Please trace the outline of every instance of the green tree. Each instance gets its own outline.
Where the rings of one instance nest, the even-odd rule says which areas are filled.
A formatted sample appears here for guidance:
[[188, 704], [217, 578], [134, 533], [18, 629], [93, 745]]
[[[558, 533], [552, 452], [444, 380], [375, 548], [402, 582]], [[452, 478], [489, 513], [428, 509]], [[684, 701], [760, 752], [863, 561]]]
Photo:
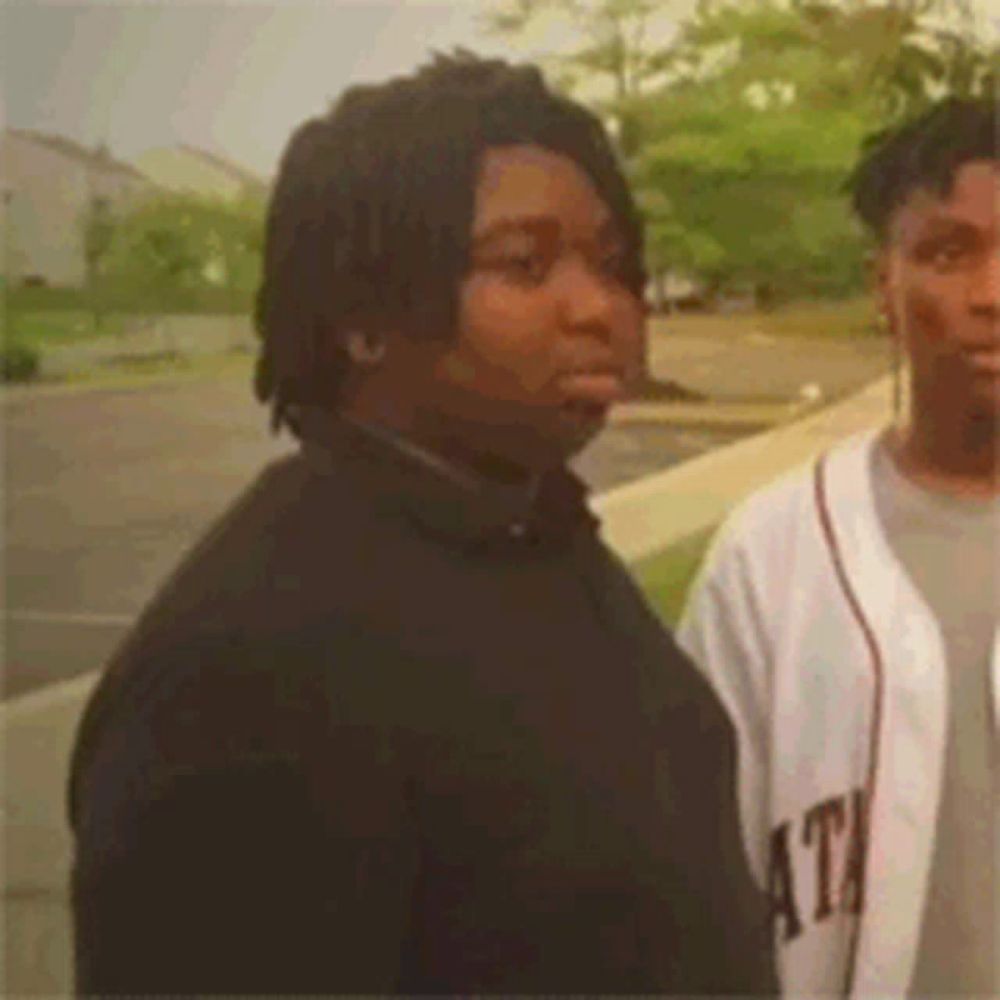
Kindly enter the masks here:
[[568, 50], [553, 55], [547, 60], [557, 83], [565, 90], [574, 92], [595, 84], [597, 95], [589, 99], [609, 123], [625, 156], [630, 158], [642, 145], [642, 122], [634, 107], [635, 101], [667, 78], [673, 56], [654, 29], [666, 16], [683, 13], [691, 7], [691, 0], [503, 0], [486, 9], [486, 24], [491, 31], [514, 42], [523, 39], [531, 28], [554, 16], [576, 29], [577, 41]]
[[824, 112], [818, 125], [815, 111], [787, 98], [787, 91], [759, 92], [729, 79], [678, 87], [666, 99], [651, 99], [646, 118], [652, 139], [644, 148], [632, 172], [647, 212], [651, 269], [675, 268], [701, 277], [713, 288], [753, 286], [763, 302], [786, 296], [796, 289], [833, 294], [847, 290], [859, 278], [860, 234], [856, 233], [839, 190], [855, 149], [869, 128], [862, 117], [848, 110]]
[[103, 322], [104, 306], [101, 286], [106, 262], [113, 245], [117, 227], [117, 222], [111, 209], [109, 201], [105, 198], [94, 196], [90, 200], [83, 217], [83, 251], [85, 271], [85, 287], [91, 310], [95, 330], [99, 330]]
[[863, 138], [878, 127], [944, 94], [976, 94], [996, 85], [997, 52], [975, 38], [970, 0], [703, 0], [666, 7], [679, 15], [679, 29], [665, 43], [648, 29], [665, 5], [637, 0], [510, 0], [496, 8], [493, 26], [513, 38], [553, 10], [574, 20], [585, 43], [554, 60], [561, 81], [584, 97], [588, 80], [603, 83], [611, 96], [593, 103], [616, 127], [647, 218], [650, 270], [682, 269], [716, 287], [753, 285], [763, 301], [799, 292], [834, 294], [860, 281], [861, 238], [852, 223], [839, 189]]
[[702, 0], [695, 17], [684, 25], [674, 45], [673, 79], [644, 101], [642, 112], [647, 139], [633, 171], [648, 206], [652, 266], [679, 266], [717, 285], [751, 285], [763, 303], [795, 294], [839, 294], [860, 282], [862, 243], [839, 190], [864, 137], [893, 118], [911, 113], [931, 99], [946, 93], [971, 94], [989, 87], [997, 56], [952, 22], [941, 27], [942, 4], [931, 2], [889, 3], [752, 0]]
[[700, 0], [696, 16], [685, 22], [674, 44], [675, 83], [723, 76], [749, 84], [793, 85], [799, 102], [816, 110], [854, 108], [869, 110], [878, 122], [912, 112], [928, 101], [945, 93], [967, 95], [988, 90], [997, 70], [997, 50], [976, 38], [972, 4], [967, 0], [712, 0]]
[[234, 202], [186, 194], [159, 194], [141, 201], [120, 216], [108, 256], [108, 278], [122, 294], [141, 296], [168, 306], [204, 298], [204, 293], [220, 292], [248, 299], [258, 281], [261, 257], [264, 205], [262, 198], [250, 197]]

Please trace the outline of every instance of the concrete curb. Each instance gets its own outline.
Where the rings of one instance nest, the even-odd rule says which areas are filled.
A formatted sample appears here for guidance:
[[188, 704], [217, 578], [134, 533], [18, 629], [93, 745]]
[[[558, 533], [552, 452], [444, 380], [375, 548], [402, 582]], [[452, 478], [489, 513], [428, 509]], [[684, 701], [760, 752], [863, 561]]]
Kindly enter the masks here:
[[65, 818], [65, 788], [70, 756], [80, 712], [100, 673], [96, 670], [89, 674], [0, 705], [0, 738], [5, 752], [2, 779], [4, 826], [3, 914], [4, 925], [3, 996], [72, 994], [71, 937], [67, 890], [72, 846]]
[[810, 459], [836, 441], [887, 420], [891, 412], [891, 378], [883, 377], [846, 399], [797, 421], [719, 448], [667, 470], [611, 490], [597, 498], [593, 506], [602, 519], [603, 537], [628, 563], [644, 559], [722, 520], [737, 501], [791, 468]]
[[790, 422], [801, 416], [806, 410], [805, 404], [794, 400], [790, 402], [760, 401], [736, 402], [707, 400], [693, 403], [651, 402], [627, 402], [619, 404], [610, 412], [609, 424], [616, 426], [628, 426], [650, 424], [727, 429], [761, 429]]
[[[65, 786], [70, 754], [80, 712], [100, 673], [96, 672], [0, 704], [0, 737], [6, 752], [2, 791], [5, 820], [5, 865], [2, 887], [5, 923], [4, 995], [66, 995], [72, 992], [71, 943], [67, 890], [71, 844], [65, 820]], [[890, 412], [891, 387], [888, 379], [881, 379], [850, 398], [795, 422], [716, 450], [648, 478], [609, 491], [596, 499], [593, 505], [602, 518], [604, 538], [629, 562], [637, 561], [721, 520], [738, 499], [843, 437], [885, 420]]]

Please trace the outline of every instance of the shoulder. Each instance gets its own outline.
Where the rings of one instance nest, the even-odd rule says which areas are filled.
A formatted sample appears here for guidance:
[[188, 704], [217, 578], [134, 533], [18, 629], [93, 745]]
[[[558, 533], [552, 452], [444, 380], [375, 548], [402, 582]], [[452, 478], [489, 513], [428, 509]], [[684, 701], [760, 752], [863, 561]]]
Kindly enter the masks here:
[[698, 581], [699, 588], [718, 588], [725, 590], [749, 585], [752, 580], [763, 580], [787, 564], [796, 529], [812, 517], [813, 500], [814, 463], [795, 468], [742, 500], [726, 518], [711, 541]]
[[759, 569], [772, 565], [777, 571], [787, 570], [791, 556], [796, 553], [805, 556], [820, 524], [821, 509], [826, 503], [824, 483], [833, 478], [864, 476], [874, 437], [869, 431], [840, 441], [827, 451], [793, 468], [766, 486], [750, 494], [730, 513], [713, 539], [708, 564], [739, 563]]
[[414, 710], [418, 673], [387, 636], [373, 633], [351, 621], [333, 617], [328, 622], [304, 624], [301, 630], [279, 629], [242, 632], [214, 630], [209, 622], [199, 631], [188, 631], [171, 643], [137, 644], [115, 660], [88, 704], [78, 731], [72, 765], [71, 810], [85, 800], [91, 807], [108, 793], [145, 800], [159, 787], [183, 775], [187, 784], [199, 777], [261, 774], [278, 767], [304, 774], [334, 766], [333, 738], [341, 732], [378, 733], [394, 731], [398, 717]]
[[271, 465], [189, 551], [149, 604], [111, 659], [85, 713], [77, 736], [76, 769], [101, 746], [127, 745], [130, 753], [142, 746], [159, 760], [239, 756], [244, 749], [293, 743], [319, 726], [334, 700], [334, 690], [364, 701], [366, 712], [376, 713], [377, 692], [367, 690], [361, 664], [369, 664], [371, 676], [396, 676], [402, 656], [388, 637], [377, 633], [380, 623], [357, 613], [347, 599], [365, 569], [365, 557], [379, 531], [363, 501], [332, 476], [317, 477], [295, 456]]
[[299, 453], [268, 466], [183, 555], [142, 612], [123, 649], [141, 648], [147, 652], [165, 646], [176, 647], [209, 630], [214, 634], [264, 635], [292, 622], [324, 617], [327, 593], [337, 588], [339, 581], [355, 577], [363, 568], [366, 547], [379, 535], [370, 508], [342, 477], [317, 475]]
[[823, 454], [796, 467], [749, 496], [736, 507], [716, 533], [688, 595], [678, 631], [680, 644], [700, 662], [707, 658], [706, 644], [719, 643], [729, 634], [744, 642], [746, 636], [754, 636], [763, 657], [780, 624], [813, 600], [824, 601], [831, 576], [822, 570], [829, 565], [829, 523], [841, 516], [845, 502], [854, 510], [860, 485], [852, 480], [865, 476], [874, 434], [866, 432], [843, 440]]

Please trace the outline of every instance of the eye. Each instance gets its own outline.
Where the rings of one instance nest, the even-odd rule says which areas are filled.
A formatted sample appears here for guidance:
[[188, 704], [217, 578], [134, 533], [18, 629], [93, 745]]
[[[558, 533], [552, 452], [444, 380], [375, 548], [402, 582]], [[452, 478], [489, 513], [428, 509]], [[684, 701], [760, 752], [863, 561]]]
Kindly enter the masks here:
[[917, 258], [934, 269], [945, 272], [961, 268], [970, 260], [975, 251], [975, 242], [957, 235], [936, 239], [932, 239], [917, 247]]
[[501, 249], [480, 258], [476, 264], [479, 269], [494, 272], [506, 280], [523, 285], [537, 285], [542, 283], [547, 277], [552, 265], [552, 256], [539, 248], [527, 247], [511, 247]]
[[549, 261], [544, 255], [538, 252], [520, 252], [507, 254], [500, 262], [501, 269], [505, 272], [520, 280], [536, 283], [544, 280], [549, 270]]
[[933, 250], [930, 256], [930, 260], [933, 265], [937, 267], [944, 268], [952, 267], [960, 262], [966, 254], [966, 248], [958, 243], [953, 241], [939, 246]]

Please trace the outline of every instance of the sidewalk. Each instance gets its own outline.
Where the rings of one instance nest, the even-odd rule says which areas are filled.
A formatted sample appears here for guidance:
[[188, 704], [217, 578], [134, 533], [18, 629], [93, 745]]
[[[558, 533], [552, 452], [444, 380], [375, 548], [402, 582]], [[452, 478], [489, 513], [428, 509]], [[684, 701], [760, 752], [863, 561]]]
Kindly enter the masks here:
[[891, 414], [892, 380], [885, 376], [845, 399], [793, 422], [711, 451], [664, 471], [606, 492], [593, 505], [602, 518], [604, 539], [628, 562], [636, 562], [669, 547], [673, 543], [718, 523], [739, 499], [832, 445], [835, 441], [888, 420]]
[[[71, 846], [65, 823], [65, 785], [67, 765], [79, 712], [96, 680], [97, 672], [0, 704], [0, 734], [6, 754], [1, 774], [5, 822], [3, 995], [65, 995], [71, 992], [71, 954], [67, 889]], [[881, 379], [851, 397], [797, 421], [719, 449], [661, 473], [602, 494], [594, 504], [603, 521], [604, 538], [628, 561], [640, 560], [701, 529], [717, 523], [739, 498], [840, 438], [888, 419], [891, 394], [889, 379]]]

